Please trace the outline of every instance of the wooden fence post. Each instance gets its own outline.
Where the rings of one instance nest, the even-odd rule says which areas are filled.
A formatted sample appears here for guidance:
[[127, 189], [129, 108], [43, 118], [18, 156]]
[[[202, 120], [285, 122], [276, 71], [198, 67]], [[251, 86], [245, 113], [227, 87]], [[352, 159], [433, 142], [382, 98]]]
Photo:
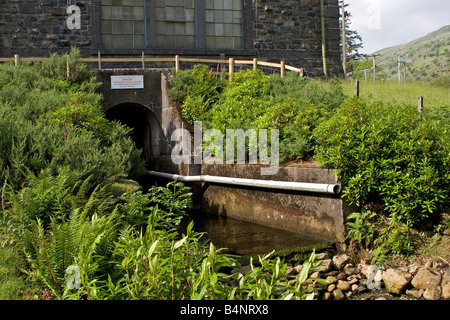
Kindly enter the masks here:
[[19, 55], [17, 54], [14, 55], [15, 62], [15, 66], [17, 67], [19, 62]]
[[66, 65], [66, 78], [69, 78], [70, 76], [70, 70], [69, 61], [67, 58]]
[[419, 118], [421, 114], [421, 113], [423, 109], [423, 105], [424, 99], [421, 95], [418, 99], [418, 108]]
[[256, 70], [257, 68], [258, 62], [257, 58], [253, 58], [253, 69]]
[[284, 77], [285, 73], [285, 62], [283, 59], [280, 64], [280, 73], [281, 77]]
[[359, 89], [359, 80], [356, 80], [355, 85], [355, 91], [354, 93], [356, 97], [359, 97], [360, 94]]
[[175, 71], [178, 72], [179, 70], [179, 55], [176, 55], [175, 58]]
[[229, 58], [229, 79], [231, 82], [231, 77], [234, 72], [234, 58]]

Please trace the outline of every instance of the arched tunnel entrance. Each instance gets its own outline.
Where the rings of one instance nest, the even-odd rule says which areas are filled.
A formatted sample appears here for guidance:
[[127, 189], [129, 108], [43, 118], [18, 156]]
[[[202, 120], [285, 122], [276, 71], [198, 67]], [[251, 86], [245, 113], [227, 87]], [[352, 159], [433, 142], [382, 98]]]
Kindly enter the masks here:
[[156, 157], [161, 153], [160, 143], [162, 135], [162, 130], [156, 117], [150, 109], [140, 104], [130, 102], [116, 105], [107, 110], [105, 113], [106, 118], [113, 121], [117, 121], [133, 129], [132, 131], [131, 137], [135, 143], [137, 148], [142, 150], [142, 154], [145, 160], [148, 169], [153, 169]]

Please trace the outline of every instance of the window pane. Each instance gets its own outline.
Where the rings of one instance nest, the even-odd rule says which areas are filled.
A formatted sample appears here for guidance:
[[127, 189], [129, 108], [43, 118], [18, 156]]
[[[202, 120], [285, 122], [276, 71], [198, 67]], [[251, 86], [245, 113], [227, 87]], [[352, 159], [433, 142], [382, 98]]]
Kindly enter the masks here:
[[119, 6], [113, 6], [111, 7], [112, 17], [110, 18], [115, 19], [122, 19], [123, 17], [123, 8]]
[[195, 8], [194, 10], [195, 0], [155, 0], [156, 12], [156, 32], [157, 38], [156, 44], [158, 48], [191, 48], [195, 47]]
[[132, 35], [134, 32], [134, 22], [132, 21], [123, 21], [122, 24], [122, 33], [127, 34], [128, 34]]
[[214, 0], [214, 9], [224, 9], [223, 4], [224, 1], [222, 0]]
[[134, 34], [144, 34], [144, 23], [142, 22], [136, 22], [138, 21], [134, 22]]
[[113, 22], [112, 20], [112, 34], [122, 34], [122, 21], [118, 21], [114, 20]]
[[102, 45], [106, 48], [145, 48], [145, 40], [144, 15], [145, 11], [144, 4], [144, 0], [101, 0], [102, 10]]
[[133, 19], [133, 7], [123, 7], [123, 19], [130, 20], [128, 19]]
[[238, 49], [242, 47], [242, 0], [205, 0], [206, 9], [205, 16], [206, 20], [205, 31], [207, 37], [206, 42], [207, 48], [225, 48]]
[[229, 10], [233, 9], [233, 0], [223, 0], [224, 5], [223, 3], [223, 5], [224, 9]]
[[103, 20], [102, 23], [102, 32], [105, 33], [111, 33], [112, 31], [111, 25], [111, 21], [107, 21]]

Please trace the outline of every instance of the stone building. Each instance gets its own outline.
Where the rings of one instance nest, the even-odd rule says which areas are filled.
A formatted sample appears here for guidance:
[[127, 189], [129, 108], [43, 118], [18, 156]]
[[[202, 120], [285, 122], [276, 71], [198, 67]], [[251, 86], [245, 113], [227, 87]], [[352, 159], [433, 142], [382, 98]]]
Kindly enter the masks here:
[[[96, 56], [100, 50], [102, 56], [115, 55], [129, 56], [145, 54], [155, 56], [175, 55], [216, 58], [221, 56], [250, 59], [255, 58], [276, 63], [284, 59], [287, 64], [306, 69], [309, 75], [323, 75], [320, 0], [154, 0], [0, 0], [0, 57], [8, 57], [18, 54], [22, 56], [47, 56], [52, 52], [68, 51], [72, 45], [80, 48], [84, 56]], [[324, 0], [325, 37], [327, 69], [328, 74], [341, 75], [341, 69], [339, 45], [340, 37], [338, 0]]]

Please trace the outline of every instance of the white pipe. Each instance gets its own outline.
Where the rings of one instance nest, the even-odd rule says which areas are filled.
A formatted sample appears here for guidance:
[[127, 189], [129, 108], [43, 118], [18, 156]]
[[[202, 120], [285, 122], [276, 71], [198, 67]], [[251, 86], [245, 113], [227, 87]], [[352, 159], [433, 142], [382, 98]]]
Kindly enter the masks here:
[[147, 171], [150, 175], [174, 180], [184, 182], [206, 182], [233, 185], [250, 186], [252, 187], [269, 188], [299, 191], [315, 192], [319, 193], [338, 194], [340, 193], [340, 184], [329, 184], [309, 183], [297, 182], [281, 181], [267, 180], [249, 179], [226, 177], [204, 175], [192, 176], [182, 176], [182, 175], [166, 173], [154, 171]]

